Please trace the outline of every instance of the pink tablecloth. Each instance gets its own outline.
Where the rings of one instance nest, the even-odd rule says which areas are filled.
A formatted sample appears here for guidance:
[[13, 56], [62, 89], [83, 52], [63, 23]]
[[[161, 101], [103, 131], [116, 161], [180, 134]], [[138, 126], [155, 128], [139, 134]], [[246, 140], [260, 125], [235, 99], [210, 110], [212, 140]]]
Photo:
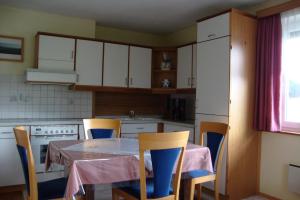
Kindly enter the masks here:
[[[64, 165], [69, 169], [69, 176], [66, 191], [66, 197], [70, 198], [78, 192], [83, 184], [101, 184], [119, 182], [139, 179], [139, 161], [136, 156], [130, 155], [116, 155], [97, 153], [62, 150], [66, 147], [83, 142], [84, 141], [54, 141], [49, 143], [46, 164], [47, 170], [52, 162]], [[183, 172], [200, 169], [211, 171], [213, 171], [210, 152], [208, 148], [192, 144], [188, 144], [184, 157], [183, 168]]]

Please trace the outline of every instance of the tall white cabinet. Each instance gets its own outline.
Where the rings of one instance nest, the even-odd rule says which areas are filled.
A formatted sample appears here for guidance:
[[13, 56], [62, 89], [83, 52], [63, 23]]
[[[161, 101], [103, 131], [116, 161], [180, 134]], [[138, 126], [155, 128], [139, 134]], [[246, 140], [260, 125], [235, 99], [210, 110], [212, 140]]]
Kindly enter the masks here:
[[116, 44], [110, 43], [105, 43], [104, 46], [104, 59], [103, 82], [103, 86], [122, 87], [127, 87], [128, 83], [128, 60], [129, 46], [127, 45]]
[[229, 36], [221, 38], [204, 42], [198, 43], [197, 49], [198, 61], [198, 66], [197, 77], [198, 79], [196, 91], [196, 113], [203, 114], [217, 115], [224, 116], [228, 116], [229, 112], [229, 72], [230, 66], [229, 62], [230, 58], [230, 40]]
[[103, 44], [104, 43], [95, 41], [78, 39], [77, 41], [76, 50], [76, 71], [78, 75], [78, 84], [83, 85], [89, 85], [100, 86], [102, 85], [103, 55]]
[[[255, 55], [256, 29], [257, 22], [255, 18], [240, 11], [233, 9], [228, 12], [198, 22], [197, 41], [197, 76], [195, 130], [196, 132], [196, 142], [199, 141], [199, 126], [202, 121], [224, 122], [230, 124], [228, 140], [225, 144], [226, 153], [225, 158], [222, 163], [222, 174], [220, 184], [220, 192], [233, 200], [237, 200], [245, 198], [256, 193], [258, 179], [259, 137], [252, 127], [253, 115]], [[204, 185], [214, 190], [212, 183]]]
[[195, 44], [189, 44], [191, 45], [184, 46], [177, 49], [177, 88], [183, 89], [186, 88], [195, 88], [196, 86], [196, 78], [197, 76], [196, 72], [197, 64], [196, 66], [197, 49], [197, 45]]
[[134, 46], [130, 46], [129, 65], [129, 87], [136, 88], [151, 88], [151, 67], [152, 53], [152, 49], [148, 48], [138, 47]]

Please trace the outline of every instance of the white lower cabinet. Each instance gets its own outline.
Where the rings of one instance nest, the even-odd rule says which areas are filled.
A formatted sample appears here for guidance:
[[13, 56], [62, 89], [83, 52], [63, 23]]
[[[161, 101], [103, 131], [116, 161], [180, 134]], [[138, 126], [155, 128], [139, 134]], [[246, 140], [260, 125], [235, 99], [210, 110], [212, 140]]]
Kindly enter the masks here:
[[168, 132], [181, 131], [187, 131], [191, 132], [189, 134], [189, 141], [190, 143], [194, 143], [194, 128], [192, 127], [190, 127], [182, 125], [176, 125], [172, 124], [164, 123], [164, 132]]
[[157, 132], [157, 123], [142, 123], [132, 124], [134, 123], [127, 124], [123, 123], [121, 127], [121, 137], [124, 138], [137, 138], [139, 133], [152, 132]]
[[[0, 170], [0, 187], [3, 186], [11, 186], [16, 185], [25, 184], [24, 176], [21, 163], [20, 157], [17, 149], [15, 137], [13, 131], [13, 127], [0, 127], [0, 161], [1, 165]], [[29, 128], [30, 127], [25, 127], [28, 132]]]

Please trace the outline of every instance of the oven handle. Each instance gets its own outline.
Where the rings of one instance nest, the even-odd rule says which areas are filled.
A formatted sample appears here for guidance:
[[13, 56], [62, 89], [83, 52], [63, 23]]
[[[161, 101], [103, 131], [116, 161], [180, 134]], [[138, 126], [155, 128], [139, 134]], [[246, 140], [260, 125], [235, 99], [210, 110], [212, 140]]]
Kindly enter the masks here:
[[56, 138], [60, 139], [61, 138], [65, 138], [77, 136], [77, 134], [70, 134], [66, 135], [31, 135], [32, 140], [34, 138], [38, 138], [36, 139], [41, 138]]

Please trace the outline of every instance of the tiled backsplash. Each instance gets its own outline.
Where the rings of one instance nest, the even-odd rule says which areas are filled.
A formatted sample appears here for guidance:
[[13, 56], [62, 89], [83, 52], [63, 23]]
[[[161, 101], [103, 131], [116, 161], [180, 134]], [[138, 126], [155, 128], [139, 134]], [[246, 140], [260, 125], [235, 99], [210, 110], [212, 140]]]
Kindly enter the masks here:
[[26, 77], [19, 75], [0, 75], [0, 119], [25, 118], [87, 118], [92, 116], [92, 92], [69, 91], [67, 86], [53, 85], [33, 85], [24, 83]]

